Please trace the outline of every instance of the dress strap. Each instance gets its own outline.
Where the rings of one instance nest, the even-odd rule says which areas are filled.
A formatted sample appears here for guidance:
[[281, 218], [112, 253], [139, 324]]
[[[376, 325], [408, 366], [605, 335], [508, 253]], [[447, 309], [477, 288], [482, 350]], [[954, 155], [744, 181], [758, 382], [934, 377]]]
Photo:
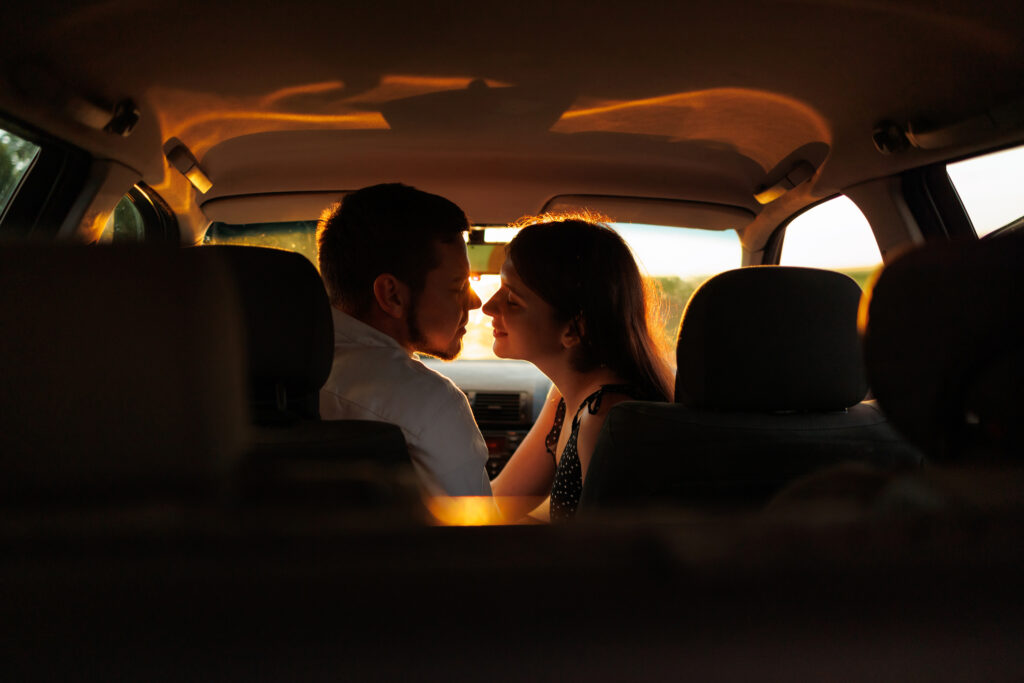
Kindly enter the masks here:
[[617, 394], [623, 394], [635, 399], [640, 395], [635, 386], [625, 384], [610, 384], [600, 386], [597, 390], [585, 398], [581, 404], [574, 417], [574, 426], [578, 421], [585, 406], [590, 414], [596, 414], [600, 410], [602, 398], [606, 393]]
[[[634, 386], [626, 384], [610, 384], [602, 385], [584, 399], [575, 414], [572, 423], [572, 427], [574, 431], [578, 428], [582, 411], [585, 406], [590, 414], [595, 414], [600, 410], [602, 397], [605, 393], [622, 394], [635, 398], [640, 398], [640, 393]], [[566, 408], [565, 401], [563, 397], [559, 402], [556, 412], [554, 423], [545, 440], [546, 449], [553, 459], [557, 461], [556, 449], [564, 423]]]
[[545, 443], [546, 449], [553, 459], [558, 460], [555, 451], [563, 425], [566, 411], [566, 405], [563, 397], [557, 407], [554, 422], [552, 427], [545, 439]]

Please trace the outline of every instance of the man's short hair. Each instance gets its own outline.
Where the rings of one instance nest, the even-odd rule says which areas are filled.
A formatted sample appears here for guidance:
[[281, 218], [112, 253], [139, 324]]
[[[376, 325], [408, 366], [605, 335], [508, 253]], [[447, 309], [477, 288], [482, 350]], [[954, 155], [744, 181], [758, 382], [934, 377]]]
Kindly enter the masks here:
[[399, 183], [373, 185], [351, 193], [325, 211], [318, 224], [317, 235], [319, 267], [332, 303], [358, 316], [368, 314], [374, 300], [373, 283], [380, 274], [391, 274], [411, 288], [414, 296], [422, 292], [428, 272], [440, 264], [435, 242], [452, 243], [463, 239], [462, 234], [470, 228], [463, 210], [449, 200]]

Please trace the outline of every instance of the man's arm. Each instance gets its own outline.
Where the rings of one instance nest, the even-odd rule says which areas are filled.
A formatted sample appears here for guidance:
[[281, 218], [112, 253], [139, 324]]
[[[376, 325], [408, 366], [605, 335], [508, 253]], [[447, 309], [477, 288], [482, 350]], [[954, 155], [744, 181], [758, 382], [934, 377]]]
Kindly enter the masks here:
[[410, 454], [419, 471], [434, 485], [430, 493], [453, 496], [492, 496], [491, 486], [486, 470], [488, 452], [485, 442], [473, 417], [468, 401], [462, 392], [452, 386], [452, 391], [440, 392], [421, 432], [410, 444]]

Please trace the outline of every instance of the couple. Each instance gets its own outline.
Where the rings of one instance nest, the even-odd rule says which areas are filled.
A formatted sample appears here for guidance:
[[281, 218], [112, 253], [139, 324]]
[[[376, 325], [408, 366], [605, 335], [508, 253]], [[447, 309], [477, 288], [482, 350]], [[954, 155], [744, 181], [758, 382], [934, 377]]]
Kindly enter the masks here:
[[494, 496], [505, 519], [516, 520], [528, 515], [554, 521], [572, 518], [579, 502], [583, 479], [602, 424], [611, 406], [628, 399], [669, 400], [672, 373], [656, 345], [648, 317], [646, 286], [628, 247], [614, 231], [598, 223], [543, 217], [524, 227], [508, 245], [498, 292], [482, 308], [493, 319], [495, 355], [530, 361], [552, 380], [553, 386], [538, 419], [499, 476], [490, 483], [486, 473], [487, 449], [464, 394], [449, 380], [415, 359], [415, 351], [451, 360], [459, 354], [469, 311], [482, 305], [469, 283], [470, 269], [463, 234], [470, 228], [465, 214], [452, 201], [397, 183], [359, 189], [325, 212], [318, 227], [319, 266], [334, 310], [335, 356], [330, 377], [321, 392], [320, 406], [323, 419], [366, 419], [393, 422], [402, 428], [418, 478], [427, 495]]

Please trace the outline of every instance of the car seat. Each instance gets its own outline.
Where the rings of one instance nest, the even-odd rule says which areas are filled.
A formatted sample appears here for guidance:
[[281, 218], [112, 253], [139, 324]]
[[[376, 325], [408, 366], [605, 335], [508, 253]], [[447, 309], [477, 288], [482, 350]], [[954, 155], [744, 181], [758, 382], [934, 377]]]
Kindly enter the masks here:
[[4, 387], [0, 395], [0, 480], [6, 503], [83, 503], [125, 500], [145, 501], [218, 497], [237, 470], [246, 441], [242, 327], [238, 301], [228, 268], [211, 254], [196, 254], [184, 261], [178, 249], [131, 246], [106, 247], [9, 245], [0, 248], [0, 354]]
[[905, 254], [886, 267], [864, 301], [866, 365], [878, 400], [895, 425], [936, 462], [959, 463], [1019, 460], [1024, 453], [1024, 322], [1024, 233], [994, 234], [987, 239], [931, 244]]
[[246, 450], [242, 491], [250, 503], [324, 504], [333, 507], [365, 508], [383, 507], [419, 511], [415, 478], [402, 432], [395, 424], [360, 420], [320, 420], [318, 404], [319, 391], [329, 376], [334, 352], [332, 315], [323, 283], [315, 267], [303, 255], [279, 249], [233, 245], [219, 245], [194, 248], [222, 261], [233, 275], [241, 298], [247, 353], [249, 403], [253, 420], [251, 439]]
[[852, 279], [837, 272], [808, 268], [757, 266], [724, 272], [706, 281], [691, 297], [679, 325], [675, 403], [625, 402], [610, 410], [591, 460], [581, 499], [581, 510], [658, 503], [727, 507], [760, 505], [790, 480], [838, 462], [858, 461], [888, 468], [920, 465], [923, 457], [894, 431], [874, 402], [864, 400], [867, 390], [856, 324], [860, 289]]

